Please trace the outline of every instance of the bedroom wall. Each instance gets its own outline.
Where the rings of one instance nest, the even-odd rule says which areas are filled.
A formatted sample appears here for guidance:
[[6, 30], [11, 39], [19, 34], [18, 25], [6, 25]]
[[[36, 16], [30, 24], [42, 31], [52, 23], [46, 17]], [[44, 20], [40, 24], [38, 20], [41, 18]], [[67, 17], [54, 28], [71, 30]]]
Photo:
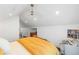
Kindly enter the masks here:
[[0, 37], [7, 39], [9, 41], [14, 41], [19, 38], [19, 17], [17, 15], [16, 17], [12, 17], [8, 19], [2, 20], [0, 20]]
[[52, 26], [43, 27], [39, 27], [37, 28], [37, 32], [38, 36], [43, 38], [47, 39], [52, 42], [56, 45], [60, 45], [59, 44], [62, 40], [67, 39], [67, 29], [79, 29], [79, 24], [75, 24], [77, 25], [64, 25]]

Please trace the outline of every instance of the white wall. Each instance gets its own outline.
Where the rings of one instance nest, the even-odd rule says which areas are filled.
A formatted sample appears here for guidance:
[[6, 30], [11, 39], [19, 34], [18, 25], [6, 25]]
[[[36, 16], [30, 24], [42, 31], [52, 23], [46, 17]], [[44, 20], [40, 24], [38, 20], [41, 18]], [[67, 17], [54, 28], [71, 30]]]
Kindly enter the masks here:
[[0, 37], [7, 39], [9, 41], [13, 41], [19, 38], [19, 17], [18, 16], [10, 18], [9, 19], [1, 20], [0, 21]]
[[56, 44], [54, 45], [57, 45], [63, 40], [67, 38], [67, 29], [79, 29], [79, 25], [78, 24], [76, 25], [64, 25], [56, 26], [44, 27], [39, 27], [37, 28], [37, 32], [38, 36], [43, 38], [47, 39], [52, 42]]

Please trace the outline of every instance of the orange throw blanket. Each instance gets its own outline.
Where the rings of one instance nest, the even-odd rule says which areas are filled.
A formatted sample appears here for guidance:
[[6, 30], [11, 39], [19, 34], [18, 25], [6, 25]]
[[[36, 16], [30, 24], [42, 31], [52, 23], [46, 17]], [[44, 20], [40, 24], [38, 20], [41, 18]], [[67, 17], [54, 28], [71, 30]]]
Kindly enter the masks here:
[[3, 55], [4, 53], [4, 52], [0, 47], [0, 55]]
[[40, 38], [34, 37], [29, 37], [25, 38], [22, 38], [17, 41], [22, 44], [31, 54], [36, 55], [58, 55], [59, 53], [59, 52], [55, 46], [53, 45], [55, 44], [52, 44], [49, 42]]

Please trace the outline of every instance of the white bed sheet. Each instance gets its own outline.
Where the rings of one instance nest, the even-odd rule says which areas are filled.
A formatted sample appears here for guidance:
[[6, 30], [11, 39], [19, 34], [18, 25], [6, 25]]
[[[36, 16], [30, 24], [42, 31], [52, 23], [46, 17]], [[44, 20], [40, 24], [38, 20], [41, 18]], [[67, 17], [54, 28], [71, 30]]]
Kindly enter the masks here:
[[15, 41], [16, 42], [13, 42], [10, 44], [11, 46], [10, 50], [8, 54], [11, 55], [31, 55], [31, 53], [22, 46], [19, 42]]

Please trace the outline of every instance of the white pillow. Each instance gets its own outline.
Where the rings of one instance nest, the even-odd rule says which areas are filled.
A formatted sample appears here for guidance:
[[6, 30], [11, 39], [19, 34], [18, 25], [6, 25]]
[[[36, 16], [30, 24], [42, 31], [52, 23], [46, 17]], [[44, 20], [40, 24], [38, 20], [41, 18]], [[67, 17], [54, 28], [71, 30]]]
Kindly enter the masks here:
[[9, 44], [8, 40], [1, 38], [0, 39], [0, 48], [3, 49], [4, 53], [7, 54], [8, 54], [8, 53], [10, 49], [10, 42]]

